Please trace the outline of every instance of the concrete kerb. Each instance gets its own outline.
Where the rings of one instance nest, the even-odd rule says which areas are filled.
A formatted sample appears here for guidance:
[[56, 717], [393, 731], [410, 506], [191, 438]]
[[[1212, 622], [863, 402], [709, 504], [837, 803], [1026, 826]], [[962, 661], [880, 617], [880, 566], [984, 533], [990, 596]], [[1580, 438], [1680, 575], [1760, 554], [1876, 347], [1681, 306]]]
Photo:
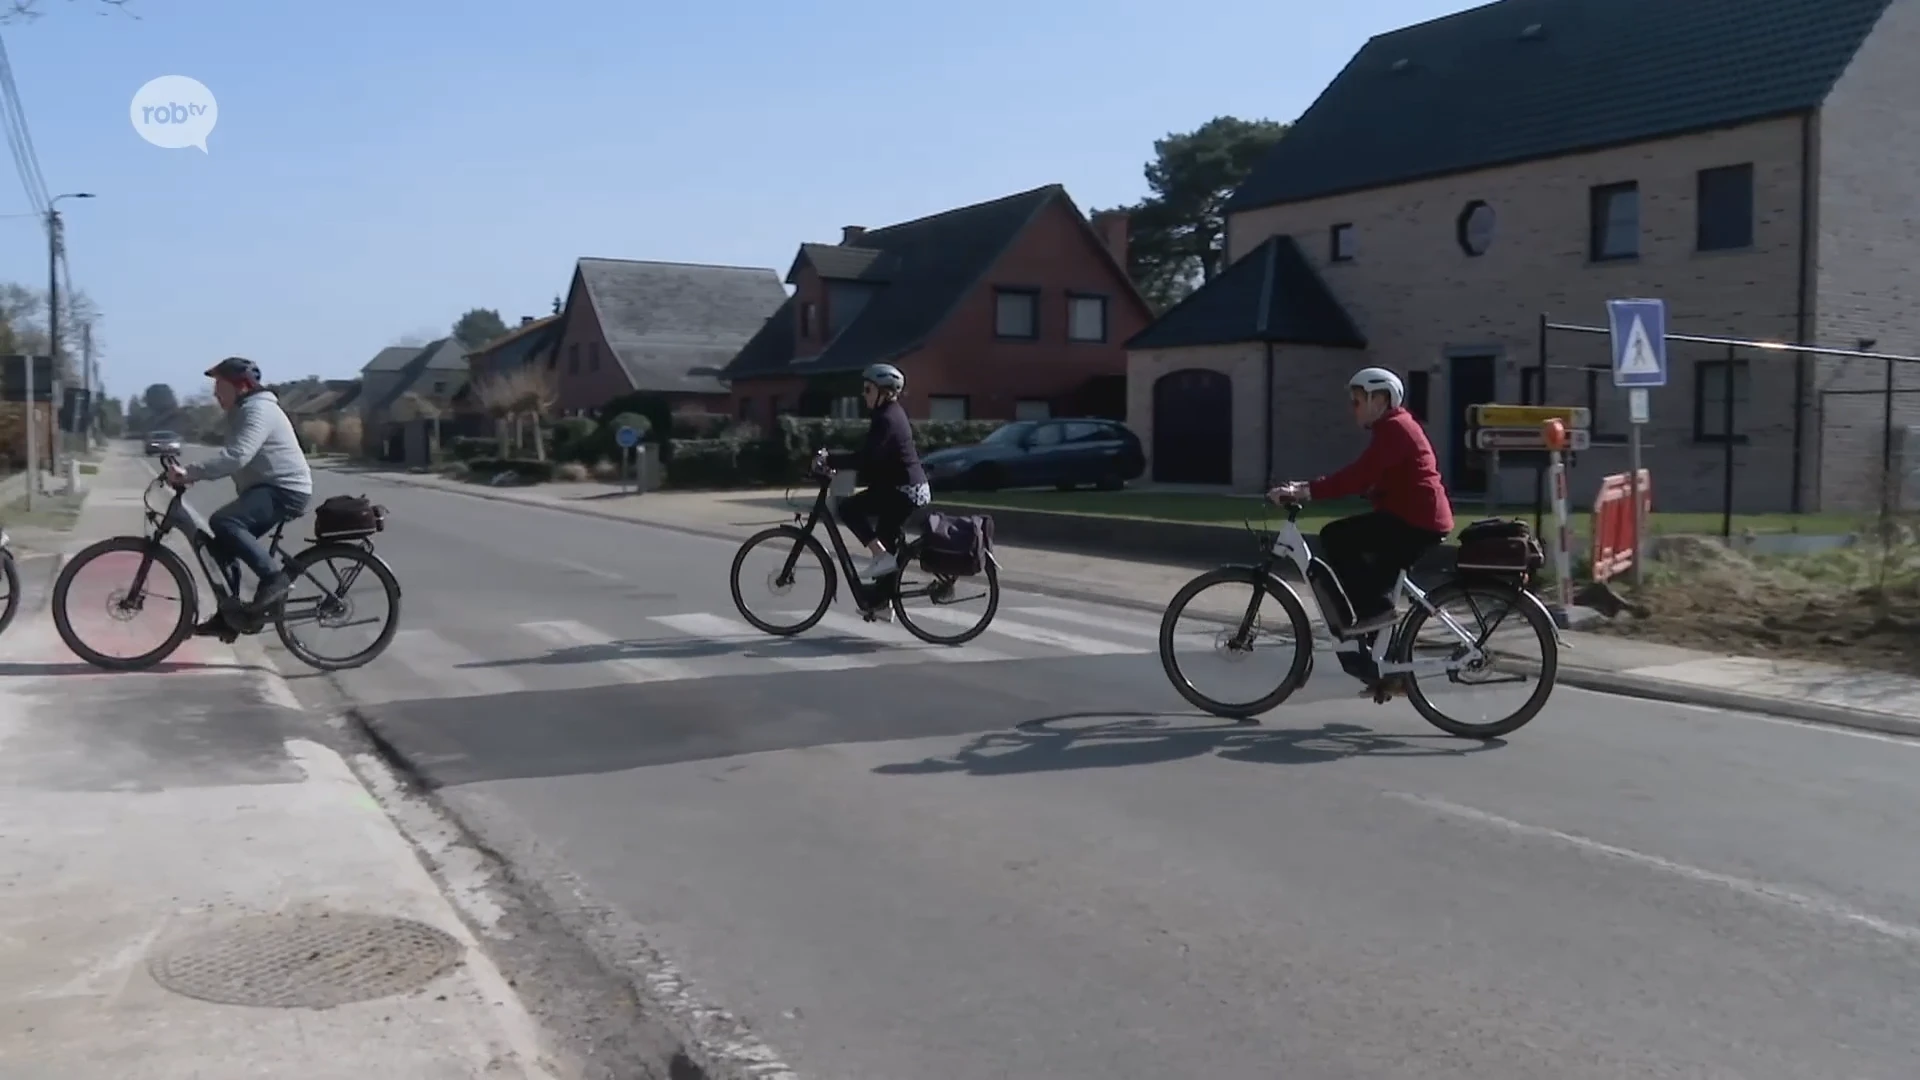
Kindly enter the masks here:
[[[1761, 695], [1566, 664], [1563, 659], [1557, 678], [1568, 686], [1621, 696], [1755, 713], [1837, 727], [1920, 738], [1920, 720], [1769, 695]], [[570, 506], [547, 501], [513, 497], [512, 493], [493, 490], [467, 491], [385, 473], [382, 480], [517, 505], [541, 507], [579, 515], [724, 540], [738, 540], [737, 534], [676, 523], [640, 519], [583, 506]], [[1162, 614], [1165, 606], [1063, 584], [1057, 581], [1009, 574], [1002, 578], [1010, 585], [1030, 592]]]

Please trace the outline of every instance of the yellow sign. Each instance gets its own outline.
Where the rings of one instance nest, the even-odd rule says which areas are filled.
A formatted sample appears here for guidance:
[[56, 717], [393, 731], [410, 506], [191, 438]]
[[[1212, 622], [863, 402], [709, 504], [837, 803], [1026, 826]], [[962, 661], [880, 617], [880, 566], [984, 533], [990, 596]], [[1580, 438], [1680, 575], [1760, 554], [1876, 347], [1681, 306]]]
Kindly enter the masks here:
[[1493, 428], [1517, 428], [1536, 427], [1550, 420], [1560, 420], [1570, 429], [1588, 429], [1591, 425], [1590, 410], [1583, 407], [1481, 404], [1470, 406], [1469, 423], [1476, 427]]

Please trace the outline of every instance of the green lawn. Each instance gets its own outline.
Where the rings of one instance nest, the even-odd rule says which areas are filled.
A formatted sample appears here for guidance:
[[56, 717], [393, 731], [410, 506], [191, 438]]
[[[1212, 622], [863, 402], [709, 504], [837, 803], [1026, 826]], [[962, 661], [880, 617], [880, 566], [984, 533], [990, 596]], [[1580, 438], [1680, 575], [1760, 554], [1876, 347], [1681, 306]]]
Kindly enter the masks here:
[[[1249, 519], [1257, 525], [1264, 519], [1278, 523], [1281, 512], [1256, 498], [1230, 495], [1079, 491], [1013, 491], [990, 493], [958, 492], [937, 501], [950, 504], [1236, 526]], [[1831, 514], [1773, 515], [1734, 515], [1734, 530], [1767, 533], [1839, 534], [1859, 530], [1866, 519], [1860, 515]], [[1649, 523], [1652, 534], [1719, 534], [1722, 517], [1716, 513], [1654, 513]], [[1321, 522], [1365, 510], [1366, 505], [1358, 500], [1307, 505], [1299, 520], [1304, 531], [1314, 532]], [[1455, 502], [1455, 517], [1461, 524], [1486, 516], [1484, 503], [1476, 500]], [[1533, 507], [1529, 505], [1502, 507], [1501, 515], [1532, 519]], [[1590, 514], [1576, 511], [1571, 522], [1576, 533], [1586, 536]]]

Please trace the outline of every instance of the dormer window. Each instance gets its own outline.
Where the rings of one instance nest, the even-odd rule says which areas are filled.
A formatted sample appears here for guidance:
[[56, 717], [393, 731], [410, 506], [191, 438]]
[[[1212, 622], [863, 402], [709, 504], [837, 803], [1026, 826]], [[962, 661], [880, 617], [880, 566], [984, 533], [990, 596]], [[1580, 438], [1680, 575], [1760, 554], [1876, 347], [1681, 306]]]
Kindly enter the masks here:
[[799, 321], [799, 336], [804, 339], [810, 339], [814, 337], [817, 331], [818, 321], [818, 305], [813, 302], [803, 302], [800, 306]]

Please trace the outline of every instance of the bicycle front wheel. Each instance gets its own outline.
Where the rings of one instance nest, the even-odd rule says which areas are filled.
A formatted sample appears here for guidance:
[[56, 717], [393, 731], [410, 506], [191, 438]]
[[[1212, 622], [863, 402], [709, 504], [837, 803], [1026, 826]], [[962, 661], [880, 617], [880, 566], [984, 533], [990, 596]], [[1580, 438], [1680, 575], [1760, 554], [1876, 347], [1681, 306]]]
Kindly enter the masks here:
[[[304, 663], [318, 670], [335, 671], [360, 667], [380, 656], [397, 633], [401, 594], [397, 580], [385, 562], [365, 547], [344, 543], [324, 543], [304, 550], [289, 561], [286, 568], [290, 581], [289, 592], [274, 614], [275, 630], [286, 649]], [[331, 632], [366, 628], [376, 627], [368, 644], [337, 657], [323, 654], [298, 634], [297, 629], [312, 628]], [[370, 575], [377, 590], [359, 584], [362, 578]]]
[[[1556, 682], [1558, 637], [1550, 615], [1518, 586], [1496, 581], [1461, 580], [1446, 584], [1427, 595], [1434, 612], [1444, 612], [1481, 650], [1483, 658], [1470, 664], [1460, 663], [1470, 651], [1462, 636], [1426, 608], [1416, 606], [1400, 627], [1388, 659], [1420, 666], [1403, 676], [1409, 700], [1422, 717], [1437, 728], [1457, 737], [1485, 740], [1506, 736], [1527, 724], [1544, 708]], [[1448, 700], [1444, 708], [1432, 699], [1436, 692]]]
[[[1280, 706], [1311, 674], [1313, 647], [1312, 627], [1304, 607], [1289, 587], [1254, 566], [1227, 566], [1202, 574], [1183, 587], [1170, 602], [1160, 626], [1159, 649], [1163, 669], [1179, 694], [1189, 703], [1211, 715], [1245, 720]], [[1221, 690], [1218, 695], [1199, 689], [1198, 682], [1214, 685], [1217, 677], [1221, 685], [1239, 684], [1241, 688]]]
[[[813, 627], [825, 616], [833, 598], [836, 576], [830, 559], [816, 538], [799, 528], [783, 525], [767, 529], [748, 538], [737, 552], [730, 571], [730, 591], [737, 609], [745, 620], [764, 633], [777, 636], [793, 636]], [[759, 613], [747, 600], [746, 591], [763, 585], [773, 598], [768, 606], [778, 609]], [[817, 591], [817, 601], [801, 600]], [[797, 607], [796, 602], [811, 603], [811, 607]]]
[[[76, 656], [92, 666], [115, 671], [145, 670], [167, 659], [191, 635], [199, 596], [191, 573], [178, 554], [161, 543], [140, 537], [127, 536], [104, 539], [82, 550], [66, 563], [56, 580], [51, 599], [52, 614], [59, 637]], [[111, 655], [82, 637], [76, 626], [76, 618], [89, 632], [157, 642], [145, 651], [131, 656]], [[160, 619], [143, 632], [132, 632], [132, 624], [151, 603], [157, 611], [171, 608], [171, 625]]]

